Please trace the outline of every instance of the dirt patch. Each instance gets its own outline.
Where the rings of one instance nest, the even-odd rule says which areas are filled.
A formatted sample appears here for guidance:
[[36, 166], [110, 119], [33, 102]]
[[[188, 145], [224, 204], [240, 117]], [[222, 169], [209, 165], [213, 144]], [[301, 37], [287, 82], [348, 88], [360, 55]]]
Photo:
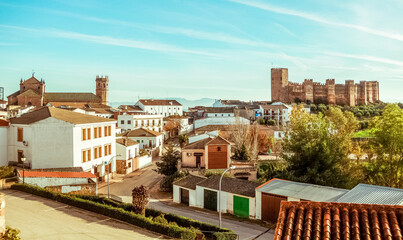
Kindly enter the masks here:
[[150, 190], [150, 197], [154, 199], [159, 199], [157, 200], [167, 202], [171, 201], [172, 203], [173, 199], [173, 195], [172, 192], [163, 192], [159, 190], [159, 188], [161, 180], [160, 179]]

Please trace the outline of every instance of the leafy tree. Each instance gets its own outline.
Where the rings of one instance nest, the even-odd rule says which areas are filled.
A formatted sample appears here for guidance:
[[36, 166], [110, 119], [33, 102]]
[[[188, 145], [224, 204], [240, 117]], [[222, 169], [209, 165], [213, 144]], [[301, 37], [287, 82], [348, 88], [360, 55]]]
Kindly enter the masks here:
[[283, 178], [285, 168], [285, 164], [276, 162], [277, 163], [270, 162], [268, 163], [263, 163], [259, 165], [257, 173], [257, 177], [259, 180], [259, 182], [263, 183], [268, 181], [276, 177]]
[[157, 162], [156, 165], [157, 165], [157, 169], [156, 171], [160, 174], [167, 176], [168, 176], [172, 175], [178, 171], [177, 165], [181, 158], [181, 155], [179, 151], [174, 149], [174, 145], [170, 144], [166, 147], [166, 152], [162, 155], [161, 160], [161, 162]]
[[384, 108], [382, 116], [374, 118], [370, 124], [371, 133], [373, 136], [369, 143], [375, 153], [375, 157], [370, 157], [368, 163], [364, 165], [364, 170], [367, 182], [373, 184], [399, 188], [403, 188], [403, 114], [403, 110], [396, 104], [389, 104]]
[[305, 113], [300, 105], [292, 111], [290, 124], [283, 139], [283, 148], [282, 157], [287, 163], [286, 174], [289, 179], [293, 180], [337, 187], [346, 187], [349, 183], [349, 173], [344, 171], [343, 165], [348, 163], [348, 155], [351, 148], [351, 138], [359, 124], [351, 112], [342, 112], [340, 109], [331, 107], [326, 112], [326, 116], [321, 113], [316, 115]]
[[243, 160], [247, 161], [249, 158], [247, 150], [245, 146], [246, 145], [242, 145], [240, 148], [236, 148], [234, 152], [234, 154], [232, 158], [236, 160]]
[[140, 186], [135, 186], [132, 191], [132, 200], [133, 208], [135, 212], [144, 216], [145, 216], [145, 210], [148, 204], [149, 200], [149, 188], [142, 185]]
[[187, 135], [188, 134], [181, 134], [183, 135], [179, 135], [179, 142], [181, 147], [182, 147], [186, 144], [188, 143], [189, 139]]

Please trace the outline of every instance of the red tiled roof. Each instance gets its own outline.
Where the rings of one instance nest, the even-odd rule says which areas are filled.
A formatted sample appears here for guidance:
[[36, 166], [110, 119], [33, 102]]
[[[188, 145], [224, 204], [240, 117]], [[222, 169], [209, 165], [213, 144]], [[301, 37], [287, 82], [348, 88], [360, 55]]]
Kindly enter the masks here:
[[139, 102], [140, 102], [144, 105], [155, 106], [167, 105], [172, 106], [182, 106], [178, 101], [174, 100], [169, 100], [151, 99], [140, 99]]
[[218, 136], [216, 137], [207, 143], [206, 145], [220, 145], [222, 144], [227, 145], [231, 145], [231, 143], [227, 140], [220, 136]]
[[7, 120], [1, 119], [0, 120], [0, 126], [9, 126], [9, 122]]
[[380, 205], [366, 204], [332, 203], [320, 202], [282, 202], [274, 237], [274, 240], [290, 239], [299, 239], [303, 240], [318, 239], [329, 240], [336, 239], [379, 240], [383, 239], [394, 240], [403, 240], [402, 232], [403, 226], [403, 206]]
[[[51, 172], [33, 171], [25, 170], [25, 174], [24, 172], [25, 177], [33, 177], [40, 178], [38, 177], [49, 178], [96, 178], [96, 176], [90, 172]], [[22, 171], [18, 170], [19, 175], [21, 176], [23, 175]]]

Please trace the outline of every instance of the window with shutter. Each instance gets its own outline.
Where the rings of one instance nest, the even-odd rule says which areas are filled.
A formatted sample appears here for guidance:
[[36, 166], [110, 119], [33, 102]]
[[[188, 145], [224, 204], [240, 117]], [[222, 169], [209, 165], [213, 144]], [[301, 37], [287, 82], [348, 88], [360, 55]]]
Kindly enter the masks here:
[[86, 162], [86, 155], [87, 157], [86, 152], [84, 149], [82, 152], [82, 161], [83, 163]]
[[99, 157], [102, 157], [102, 146], [99, 146], [98, 149], [98, 153]]
[[108, 126], [108, 136], [111, 136], [111, 126]]
[[106, 144], [104, 147], [104, 154], [105, 156], [109, 155], [108, 152], [108, 148]]
[[98, 138], [98, 129], [96, 126], [94, 129], [94, 138]]
[[102, 127], [100, 127], [102, 126], [98, 127], [98, 135], [100, 139], [102, 136]]
[[110, 156], [111, 154], [111, 144], [109, 144], [108, 147], [108, 152]]
[[109, 135], [107, 135], [107, 130], [108, 130], [107, 126], [104, 126], [104, 135], [105, 137]]
[[87, 138], [88, 140], [91, 139], [91, 128], [87, 128]]
[[82, 129], [82, 139], [83, 141], [86, 140], [86, 129]]
[[18, 134], [17, 138], [18, 142], [23, 142], [23, 128], [18, 128], [17, 131], [17, 136]]
[[88, 151], [87, 149], [88, 161], [91, 161], [91, 150], [89, 149]]
[[94, 159], [97, 159], [98, 157], [98, 149], [96, 146], [94, 149]]

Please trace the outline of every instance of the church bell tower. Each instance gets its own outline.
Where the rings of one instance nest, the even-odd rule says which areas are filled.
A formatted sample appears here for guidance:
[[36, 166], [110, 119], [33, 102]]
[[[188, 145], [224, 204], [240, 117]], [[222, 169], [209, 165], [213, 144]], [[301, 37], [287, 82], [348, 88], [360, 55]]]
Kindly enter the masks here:
[[96, 94], [100, 99], [101, 97], [101, 103], [107, 105], [108, 105], [108, 98], [109, 86], [108, 88], [109, 81], [108, 76], [97, 76], [96, 79]]

